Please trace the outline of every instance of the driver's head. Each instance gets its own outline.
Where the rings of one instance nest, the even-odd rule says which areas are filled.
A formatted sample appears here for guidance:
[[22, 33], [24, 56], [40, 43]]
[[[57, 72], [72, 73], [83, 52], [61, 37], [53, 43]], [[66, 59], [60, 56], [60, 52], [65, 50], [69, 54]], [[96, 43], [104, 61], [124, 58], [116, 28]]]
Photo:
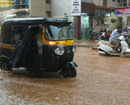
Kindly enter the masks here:
[[19, 32], [18, 28], [14, 28], [14, 33], [18, 34]]
[[118, 32], [120, 32], [121, 34], [122, 28], [121, 26], [120, 26], [117, 27]]

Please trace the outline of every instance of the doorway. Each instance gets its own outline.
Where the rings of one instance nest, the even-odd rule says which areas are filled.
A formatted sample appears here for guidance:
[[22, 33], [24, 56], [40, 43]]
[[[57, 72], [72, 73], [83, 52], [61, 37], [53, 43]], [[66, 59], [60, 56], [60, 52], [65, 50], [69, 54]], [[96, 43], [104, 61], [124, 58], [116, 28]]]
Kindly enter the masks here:
[[89, 17], [87, 13], [81, 13], [81, 39], [86, 38], [87, 32], [88, 34], [89, 26]]

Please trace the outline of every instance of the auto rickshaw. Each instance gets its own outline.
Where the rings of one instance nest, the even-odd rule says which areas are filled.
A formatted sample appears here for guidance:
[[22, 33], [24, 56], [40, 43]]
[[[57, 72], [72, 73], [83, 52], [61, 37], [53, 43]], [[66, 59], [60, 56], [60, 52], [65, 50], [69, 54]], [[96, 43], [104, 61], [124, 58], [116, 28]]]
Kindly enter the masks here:
[[[39, 70], [45, 72], [56, 72], [61, 71], [64, 77], [76, 77], [77, 73], [75, 67], [76, 69], [77, 65], [73, 60], [74, 54], [76, 51], [76, 47], [74, 43], [73, 37], [70, 31], [70, 26], [71, 22], [69, 22], [65, 19], [42, 18], [41, 18], [17, 18], [13, 19], [8, 19], [4, 21], [3, 22], [1, 28], [1, 33], [0, 54], [0, 68], [3, 70], [10, 70], [14, 68], [18, 69], [19, 68], [23, 67], [30, 71], [34, 72]], [[20, 36], [19, 40], [14, 42], [14, 28], [18, 28], [20, 35]], [[39, 31], [39, 29], [41, 33], [38, 42], [36, 39], [36, 35]], [[40, 43], [40, 51], [39, 53], [39, 48], [38, 43]], [[41, 44], [40, 42], [41, 39]]]

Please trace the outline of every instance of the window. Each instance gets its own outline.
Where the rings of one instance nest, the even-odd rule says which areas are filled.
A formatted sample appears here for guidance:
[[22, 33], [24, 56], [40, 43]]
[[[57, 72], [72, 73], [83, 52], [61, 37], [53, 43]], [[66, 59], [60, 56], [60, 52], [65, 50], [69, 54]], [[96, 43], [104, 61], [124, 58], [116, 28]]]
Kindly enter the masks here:
[[120, 0], [117, 0], [118, 3], [120, 3]]
[[114, 2], [115, 2], [115, 0], [111, 0]]
[[107, 14], [105, 15], [110, 17], [112, 15], [109, 13], [105, 13]]
[[46, 11], [46, 17], [50, 18], [50, 12], [48, 11]]
[[46, 0], [46, 3], [50, 4], [50, 0]]

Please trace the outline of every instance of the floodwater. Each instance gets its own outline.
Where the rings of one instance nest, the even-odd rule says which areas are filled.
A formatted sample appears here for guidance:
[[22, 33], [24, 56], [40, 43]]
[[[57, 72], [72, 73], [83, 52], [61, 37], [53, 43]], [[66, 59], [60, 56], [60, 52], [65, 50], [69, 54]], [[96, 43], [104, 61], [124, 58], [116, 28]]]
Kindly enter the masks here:
[[98, 55], [97, 51], [90, 48], [77, 47], [77, 53], [76, 51], [74, 61], [78, 64], [77, 71], [77, 77], [73, 78], [64, 78], [57, 73], [43, 73], [43, 75], [39, 77], [35, 76], [36, 77], [33, 76], [13, 74], [9, 72], [5, 72], [1, 71], [0, 76], [0, 105], [130, 105], [130, 56], [112, 57]]

